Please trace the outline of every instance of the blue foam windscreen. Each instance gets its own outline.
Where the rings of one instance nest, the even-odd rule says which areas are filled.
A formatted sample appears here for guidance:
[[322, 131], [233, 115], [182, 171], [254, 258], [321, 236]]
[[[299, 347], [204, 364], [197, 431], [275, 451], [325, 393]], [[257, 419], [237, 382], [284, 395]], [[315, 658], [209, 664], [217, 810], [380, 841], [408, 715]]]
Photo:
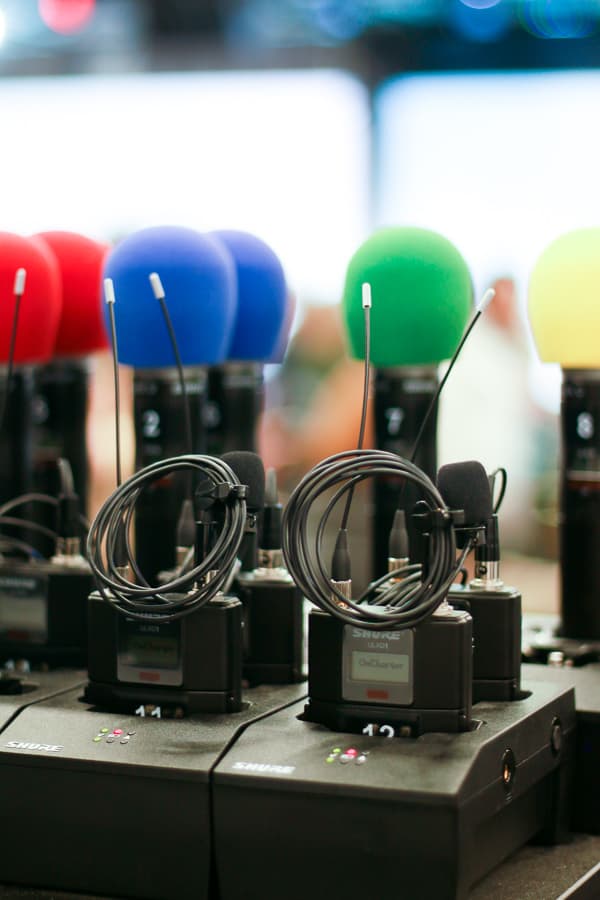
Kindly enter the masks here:
[[[105, 263], [103, 277], [113, 279], [116, 301], [114, 305], [119, 362], [138, 368], [162, 368], [175, 366], [175, 359], [167, 327], [159, 301], [155, 298], [148, 276], [155, 271], [160, 277], [183, 365], [202, 365], [222, 362], [227, 356], [236, 315], [237, 291], [235, 265], [226, 247], [220, 241], [189, 228], [173, 226], [146, 228], [133, 233], [120, 242], [109, 254]], [[105, 308], [107, 327], [109, 318]]]
[[219, 230], [211, 233], [230, 251], [236, 267], [238, 288], [237, 301], [237, 311], [232, 340], [227, 353], [227, 359], [233, 361], [250, 361], [267, 362], [275, 351], [285, 318], [287, 305], [287, 290], [284, 272], [280, 261], [272, 249], [260, 239], [246, 232], [231, 230]]

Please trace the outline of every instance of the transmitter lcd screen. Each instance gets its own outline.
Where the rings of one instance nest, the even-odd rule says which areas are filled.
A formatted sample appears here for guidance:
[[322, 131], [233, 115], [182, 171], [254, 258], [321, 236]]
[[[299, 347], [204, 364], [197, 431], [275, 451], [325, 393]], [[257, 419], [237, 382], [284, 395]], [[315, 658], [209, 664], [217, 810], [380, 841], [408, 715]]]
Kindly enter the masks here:
[[352, 652], [351, 669], [351, 678], [355, 681], [379, 682], [393, 684], [407, 684], [409, 680], [409, 658], [408, 654], [380, 653], [355, 650]]
[[149, 683], [173, 686], [180, 686], [183, 682], [181, 651], [182, 639], [180, 621], [163, 623], [153, 622], [150, 615], [147, 621], [127, 619], [119, 616], [117, 621], [118, 637], [117, 676], [119, 681], [125, 683]]
[[346, 625], [343, 634], [341, 684], [343, 699], [352, 702], [398, 705], [410, 705], [413, 701], [414, 629], [377, 631]]
[[130, 636], [124, 649], [124, 655], [129, 665], [142, 667], [165, 668], [175, 668], [179, 662], [179, 646], [177, 638], [170, 636], [146, 635], [139, 634]]
[[0, 639], [7, 641], [17, 641], [42, 644], [46, 642], [48, 635], [47, 606], [47, 578], [43, 576], [7, 575], [0, 575]]

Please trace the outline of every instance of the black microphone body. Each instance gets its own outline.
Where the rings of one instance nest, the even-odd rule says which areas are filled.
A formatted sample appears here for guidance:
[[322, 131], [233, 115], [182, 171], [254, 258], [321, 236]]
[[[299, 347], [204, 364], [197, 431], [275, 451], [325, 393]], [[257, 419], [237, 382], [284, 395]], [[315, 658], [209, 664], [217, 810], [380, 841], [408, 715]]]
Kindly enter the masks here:
[[[240, 451], [257, 452], [257, 435], [259, 419], [264, 407], [264, 389], [263, 364], [255, 361], [230, 362], [210, 367], [208, 373], [207, 401], [204, 408], [207, 453], [219, 456], [225, 453]], [[256, 537], [249, 534], [244, 541], [240, 555], [243, 571], [251, 571], [256, 567], [258, 550]]]
[[[184, 405], [186, 398], [181, 395], [181, 387], [176, 369], [137, 369], [134, 376], [134, 424], [136, 447], [135, 465], [137, 471], [157, 461], [190, 452], [185, 427]], [[140, 568], [147, 580], [155, 581], [158, 572], [172, 569], [175, 564], [176, 529], [182, 505], [188, 491], [186, 478], [169, 475], [143, 491], [136, 505], [135, 525], [136, 531], [136, 555]], [[206, 370], [201, 367], [185, 367], [184, 372], [185, 392], [189, 402], [194, 452], [204, 453], [205, 439], [203, 422], [206, 393]]]
[[[73, 476], [74, 488], [80, 499], [82, 511], [87, 509], [89, 473], [88, 469], [87, 432], [88, 393], [90, 370], [89, 361], [85, 359], [55, 361], [36, 370], [34, 378], [35, 395], [33, 401], [33, 465], [32, 484], [35, 491], [56, 497], [60, 489], [59, 471], [57, 465], [59, 457], [68, 460]], [[35, 521], [50, 528], [54, 527], [54, 514], [51, 508], [44, 506], [35, 509]], [[37, 533], [32, 541], [38, 550], [47, 557], [53, 553], [53, 541]]]
[[[438, 387], [437, 367], [433, 366], [381, 368], [375, 371], [374, 402], [376, 448], [394, 453], [405, 458], [410, 458], [414, 443]], [[410, 513], [416, 502], [422, 499], [417, 489], [410, 484], [403, 485], [397, 478], [384, 479], [380, 477], [375, 480], [374, 493], [375, 507], [373, 521], [373, 566], [375, 574], [381, 574], [387, 570], [389, 536], [391, 531], [395, 512], [399, 505], [407, 511], [407, 524], [413, 562], [421, 556], [421, 539], [412, 524]], [[437, 466], [437, 404], [427, 422], [413, 462], [434, 480]]]
[[208, 375], [208, 400], [205, 419], [206, 425], [207, 452], [214, 455], [236, 450], [257, 451], [257, 427], [264, 403], [263, 363], [251, 362], [227, 362], [222, 365], [210, 367]]
[[561, 602], [561, 634], [568, 638], [600, 640], [600, 566], [598, 562], [598, 548], [600, 544], [600, 370], [563, 370], [561, 405], [561, 424], [562, 458], [560, 482], [561, 513], [560, 522]]
[[10, 385], [2, 388], [8, 390], [8, 395], [2, 429], [2, 437], [0, 441], [0, 502], [5, 502], [31, 490], [32, 485], [33, 439], [34, 370], [30, 367], [25, 367], [13, 372]]

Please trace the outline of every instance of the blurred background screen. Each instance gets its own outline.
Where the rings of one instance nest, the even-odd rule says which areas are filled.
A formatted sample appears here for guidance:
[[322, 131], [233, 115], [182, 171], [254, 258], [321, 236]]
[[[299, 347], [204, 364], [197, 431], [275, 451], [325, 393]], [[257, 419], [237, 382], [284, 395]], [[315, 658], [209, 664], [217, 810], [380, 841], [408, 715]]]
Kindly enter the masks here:
[[[348, 359], [339, 310], [346, 267], [355, 250], [375, 228], [385, 225], [416, 225], [438, 231], [457, 245], [472, 274], [476, 297], [492, 284], [498, 292], [493, 310], [466, 349], [442, 397], [439, 425], [439, 463], [469, 457], [509, 469], [511, 480], [503, 510], [507, 547], [536, 556], [556, 557], [560, 370], [538, 362], [526, 316], [527, 281], [534, 262], [553, 239], [571, 229], [597, 224], [599, 203], [600, 4], [594, 0], [188, 0], [0, 0], [0, 105], [3, 139], [0, 149], [3, 183], [0, 229], [27, 234], [48, 229], [67, 229], [112, 242], [146, 226], [172, 224], [205, 230], [230, 228], [246, 230], [264, 239], [280, 257], [296, 307], [291, 343], [282, 366], [267, 368], [267, 405], [261, 431], [265, 463], [277, 468], [285, 491], [322, 456], [355, 443], [362, 377], [360, 364]], [[107, 392], [101, 415], [111, 416]]]
[[301, 295], [336, 303], [348, 258], [368, 229], [369, 111], [366, 88], [352, 75], [328, 70], [91, 75], [0, 79], [0, 104], [3, 133], [14, 138], [1, 143], [0, 162], [6, 177], [0, 211], [0, 229], [27, 232], [64, 227], [110, 241], [149, 224], [174, 224], [204, 229], [235, 226], [261, 235], [285, 261], [289, 279]]

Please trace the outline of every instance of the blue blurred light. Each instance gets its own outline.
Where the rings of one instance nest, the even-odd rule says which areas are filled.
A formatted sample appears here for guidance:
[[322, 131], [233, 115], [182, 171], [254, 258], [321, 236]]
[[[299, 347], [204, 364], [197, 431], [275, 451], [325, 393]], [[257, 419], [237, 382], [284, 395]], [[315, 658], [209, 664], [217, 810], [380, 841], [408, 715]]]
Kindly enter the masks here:
[[462, 36], [471, 41], [484, 43], [496, 41], [502, 37], [510, 28], [513, 20], [512, 11], [508, 3], [501, 4], [497, 2], [492, 5], [477, 7], [473, 5], [476, 0], [459, 0], [454, 3], [450, 12], [450, 20], [452, 25]]
[[519, 0], [518, 18], [523, 28], [534, 36], [546, 39], [571, 39], [588, 37], [597, 30], [597, 22], [600, 9], [596, 0], [581, 0], [577, 3], [569, 2], [562, 0]]
[[344, 0], [325, 0], [319, 3], [314, 12], [316, 24], [331, 38], [340, 41], [351, 40], [359, 35], [369, 23], [369, 17], [368, 10], [360, 3], [349, 3]]
[[491, 8], [500, 4], [501, 0], [459, 0], [463, 5], [472, 9], [482, 10]]

